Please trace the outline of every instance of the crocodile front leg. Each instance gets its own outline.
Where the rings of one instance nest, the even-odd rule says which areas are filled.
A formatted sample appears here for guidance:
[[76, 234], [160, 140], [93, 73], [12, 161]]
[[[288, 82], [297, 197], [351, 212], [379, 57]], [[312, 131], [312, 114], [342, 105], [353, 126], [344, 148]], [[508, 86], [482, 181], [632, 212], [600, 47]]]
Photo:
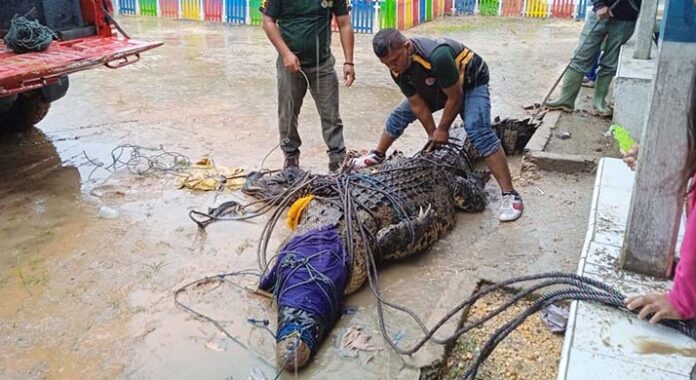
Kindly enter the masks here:
[[466, 177], [457, 176], [452, 186], [452, 198], [457, 208], [465, 212], [482, 212], [485, 208], [487, 204], [487, 199], [486, 194], [483, 188], [489, 176], [481, 177], [475, 174], [471, 174]]
[[418, 216], [388, 226], [380, 230], [376, 235], [377, 247], [379, 253], [382, 258], [388, 260], [404, 258], [422, 250], [431, 244], [434, 240], [430, 231], [433, 227], [435, 216], [435, 212], [429, 204], [426, 210], [421, 209]]

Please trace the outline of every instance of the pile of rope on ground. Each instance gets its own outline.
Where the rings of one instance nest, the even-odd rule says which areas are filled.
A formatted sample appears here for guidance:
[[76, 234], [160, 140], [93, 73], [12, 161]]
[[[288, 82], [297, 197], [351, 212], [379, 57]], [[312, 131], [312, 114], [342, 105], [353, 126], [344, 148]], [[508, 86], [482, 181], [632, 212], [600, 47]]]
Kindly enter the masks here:
[[46, 50], [52, 42], [54, 38], [58, 38], [54, 32], [49, 28], [41, 24], [35, 20], [30, 20], [25, 17], [16, 15], [11, 21], [10, 29], [3, 39], [7, 47], [12, 51], [19, 54], [30, 52], [38, 52]]
[[101, 168], [110, 172], [114, 172], [125, 167], [133, 174], [143, 176], [172, 173], [178, 173], [190, 167], [191, 163], [188, 157], [180, 153], [166, 150], [162, 145], [156, 148], [146, 147], [134, 144], [122, 144], [114, 148], [110, 153], [111, 161], [108, 165], [90, 157], [83, 150], [82, 154], [89, 163], [95, 166], [89, 175], [87, 180], [91, 180], [93, 175], [97, 169]]

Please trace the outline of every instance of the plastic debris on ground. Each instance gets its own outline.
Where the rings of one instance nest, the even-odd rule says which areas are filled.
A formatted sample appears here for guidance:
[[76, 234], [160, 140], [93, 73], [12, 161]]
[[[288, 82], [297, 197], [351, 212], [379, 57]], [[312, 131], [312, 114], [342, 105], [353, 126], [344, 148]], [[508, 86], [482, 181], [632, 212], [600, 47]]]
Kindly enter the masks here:
[[542, 320], [546, 325], [550, 331], [556, 334], [561, 334], [565, 332], [569, 315], [569, 311], [567, 308], [561, 307], [554, 305], [550, 305], [540, 311], [540, 315]]
[[99, 218], [104, 219], [117, 219], [119, 216], [119, 212], [116, 210], [107, 206], [102, 206], [99, 211], [99, 215], [98, 213]]
[[225, 334], [221, 332], [217, 332], [205, 345], [205, 347], [213, 351], [222, 352], [228, 351], [234, 347], [236, 343], [228, 338]]
[[342, 338], [342, 347], [357, 351], [373, 352], [383, 350], [369, 342], [372, 337], [366, 334], [361, 327], [350, 326]]
[[222, 166], [217, 166], [210, 158], [203, 158], [185, 170], [181, 173], [178, 181], [180, 188], [187, 188], [191, 190], [204, 191], [209, 191], [228, 190], [232, 191], [241, 189], [245, 182], [244, 169], [240, 168], [229, 168]]
[[566, 131], [559, 131], [556, 135], [556, 137], [562, 140], [568, 139], [572, 136], [570, 132]]

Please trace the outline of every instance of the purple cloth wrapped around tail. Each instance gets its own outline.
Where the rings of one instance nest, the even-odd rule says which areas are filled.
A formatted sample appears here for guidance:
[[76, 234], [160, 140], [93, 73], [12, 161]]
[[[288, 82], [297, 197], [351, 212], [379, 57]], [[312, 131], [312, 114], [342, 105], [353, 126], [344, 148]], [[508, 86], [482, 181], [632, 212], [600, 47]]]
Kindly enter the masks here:
[[260, 289], [273, 292], [276, 296], [278, 306], [289, 306], [312, 313], [324, 321], [326, 327], [332, 326], [341, 317], [343, 296], [350, 272], [348, 256], [334, 226], [329, 225], [306, 232], [291, 239], [281, 250], [274, 265], [261, 280]]

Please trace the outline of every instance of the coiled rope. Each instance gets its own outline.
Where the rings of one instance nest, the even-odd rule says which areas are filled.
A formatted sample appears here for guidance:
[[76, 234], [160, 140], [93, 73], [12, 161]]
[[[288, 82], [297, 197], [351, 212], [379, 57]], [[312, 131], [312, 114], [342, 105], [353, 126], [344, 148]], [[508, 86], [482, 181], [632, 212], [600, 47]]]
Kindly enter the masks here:
[[35, 20], [30, 20], [23, 16], [15, 15], [12, 20], [10, 28], [7, 34], [4, 38], [5, 45], [12, 51], [19, 54], [30, 52], [39, 52], [47, 49], [54, 38], [58, 39], [56, 35], [50, 28], [41, 24]]

